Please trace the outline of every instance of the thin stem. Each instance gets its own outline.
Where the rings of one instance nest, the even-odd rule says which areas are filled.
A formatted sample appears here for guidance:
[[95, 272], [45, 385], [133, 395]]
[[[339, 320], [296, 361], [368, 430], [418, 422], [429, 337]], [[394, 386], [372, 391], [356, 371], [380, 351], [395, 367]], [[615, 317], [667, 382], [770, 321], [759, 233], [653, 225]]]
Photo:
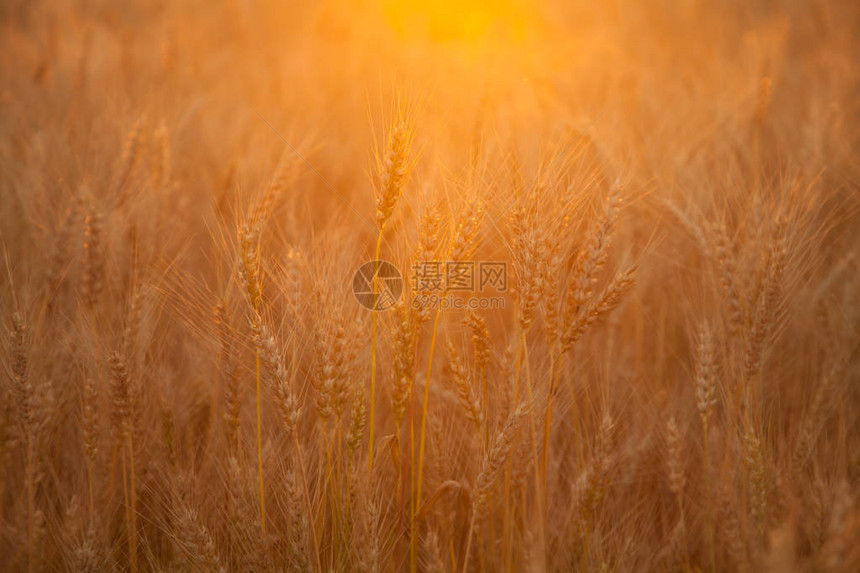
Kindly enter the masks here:
[[[372, 308], [372, 327], [371, 366], [370, 412], [369, 431], [369, 457], [368, 466], [371, 472], [373, 471], [374, 453], [375, 411], [377, 345], [377, 321], [378, 323], [377, 308]], [[376, 303], [377, 286], [376, 275], [378, 272], [378, 262], [380, 254], [384, 227], [380, 228], [380, 230], [377, 241], [374, 259], [374, 275], [371, 281], [372, 291], [372, 303], [375, 307]]]
[[589, 556], [590, 536], [591, 520], [589, 516], [586, 520], [584, 545], [583, 556], [582, 571], [588, 571]]
[[339, 528], [342, 518], [342, 505], [347, 502], [339, 497], [341, 491], [340, 467], [341, 463], [341, 433], [342, 425], [341, 420], [339, 417], [331, 439], [332, 443], [331, 449], [334, 460], [331, 469], [330, 483], [331, 491], [332, 531], [332, 563], [336, 562], [338, 557], [337, 547], [338, 543]]
[[441, 308], [437, 310], [432, 334], [427, 373], [425, 380], [424, 398], [419, 445], [419, 457], [416, 498], [416, 507], [420, 507], [421, 503], [421, 498], [424, 460], [426, 441], [426, 429], [429, 406], [429, 397], [430, 379], [432, 368], [435, 346], [441, 314]]
[[[506, 464], [505, 485], [504, 513], [503, 522], [503, 553], [505, 566], [504, 571], [512, 571], [513, 547], [513, 513], [515, 508], [511, 502], [512, 476], [512, 461], [509, 456]], [[520, 394], [519, 384], [523, 350], [522, 347], [522, 338], [518, 336], [518, 343], [515, 358], [514, 399], [514, 404], [519, 404]]]
[[129, 534], [130, 540], [131, 562], [131, 569], [133, 573], [137, 571], [138, 567], [137, 550], [137, 536], [136, 513], [136, 496], [135, 473], [135, 465], [133, 436], [129, 435], [128, 443], [130, 466], [130, 499], [131, 503], [130, 514], [130, 518], [131, 530]]
[[463, 565], [462, 572], [467, 573], [472, 538], [473, 534], [475, 519], [475, 512], [473, 507], [472, 512], [469, 528], [466, 539], [467, 539], [466, 546], [464, 552]]
[[413, 511], [412, 522], [412, 548], [411, 571], [415, 571], [417, 567], [417, 536], [415, 520], [415, 514], [421, 505], [421, 499], [426, 438], [426, 430], [429, 402], [430, 377], [432, 372], [432, 367], [435, 347], [439, 324], [442, 310], [440, 306], [437, 310], [433, 327], [428, 363], [427, 374], [425, 380], [424, 396], [419, 443], [419, 455], [416, 492], [416, 497]]
[[334, 446], [334, 434], [330, 432], [328, 422], [326, 422], [324, 431], [326, 454], [326, 468], [324, 482], [324, 486], [328, 495], [323, 506], [325, 511], [326, 505], [331, 505], [331, 512], [332, 530], [331, 534], [332, 540], [332, 549], [330, 556], [333, 564], [335, 557], [335, 552], [333, 547], [336, 536], [337, 501], [334, 480], [333, 452]]
[[89, 502], [89, 523], [91, 528], [95, 527], [94, 526], [94, 495], [93, 472], [93, 464], [88, 458], [87, 465], [88, 488]]
[[545, 415], [543, 447], [541, 466], [541, 472], [545, 495], [547, 496], [544, 501], [546, 507], [548, 507], [548, 496], [547, 481], [548, 461], [551, 433], [551, 428], [556, 390], [556, 359], [551, 354], [550, 361], [550, 383]]
[[29, 548], [28, 565], [28, 571], [31, 573], [35, 572], [35, 500], [34, 481], [33, 458], [33, 446], [32, 429], [28, 427], [27, 432], [27, 492], [28, 514], [28, 544]]
[[679, 509], [680, 519], [684, 529], [683, 541], [684, 543], [684, 556], [685, 570], [690, 570], [690, 565], [689, 548], [688, 537], [686, 533], [686, 521], [684, 512], [683, 499], [682, 494], [678, 493], [677, 498]]
[[483, 436], [484, 454], [486, 454], [489, 447], [489, 416], [488, 393], [488, 381], [486, 364], [482, 364], [480, 373], [482, 384], [482, 399], [483, 421]]
[[297, 434], [293, 431], [293, 436], [297, 459], [299, 464], [306, 507], [308, 514], [308, 522], [310, 526], [317, 571], [322, 572], [323, 570], [321, 565], [319, 543], [316, 534], [315, 522], [313, 516], [312, 503], [310, 497], [305, 466], [301, 447], [299, 443]]
[[259, 486], [260, 508], [262, 532], [265, 538], [266, 532], [266, 517], [264, 491], [262, 444], [261, 417], [261, 379], [260, 358], [259, 351], [255, 351], [255, 358], [256, 382], [256, 411], [257, 433], [258, 470], [259, 480]]
[[132, 531], [130, 511], [129, 493], [125, 454], [120, 450], [121, 466], [121, 473], [123, 486], [124, 502], [124, 507], [126, 515], [126, 531], [129, 548], [130, 560], [129, 566], [132, 571], [136, 570], [135, 560], [131, 558], [132, 548]]
[[[88, 492], [89, 496], [89, 520], [90, 528], [95, 528], [94, 505], [94, 474], [93, 461], [88, 455], [87, 460]], [[94, 315], [89, 322], [94, 344], [98, 345], [98, 331]], [[112, 503], [113, 490], [114, 468], [115, 457], [112, 453], [112, 460], [110, 476], [110, 484], [109, 488]], [[90, 404], [90, 407], [96, 408], [96, 404]]]
[[709, 548], [712, 573], [716, 572], [715, 560], [714, 533], [712, 509], [710, 470], [710, 465], [708, 437], [708, 420], [704, 417], [703, 424], [705, 467], [706, 494], [707, 498], [707, 521]]
[[[415, 453], [416, 447], [415, 424], [415, 397], [414, 388], [416, 375], [413, 367], [413, 376], [410, 385], [409, 410], [409, 488], [410, 506], [409, 517], [407, 524], [409, 528], [410, 544], [410, 560], [412, 555], [412, 549], [417, 547], [412, 520], [412, 516], [417, 509], [414, 496], [415, 484]], [[405, 459], [404, 461], [404, 473], [406, 470]], [[417, 348], [417, 339], [416, 341], [416, 350]]]
[[[529, 423], [532, 442], [534, 470], [535, 472], [535, 490], [538, 515], [541, 517], [539, 534], [540, 532], [542, 547], [542, 552], [545, 552], [544, 513], [543, 502], [543, 494], [538, 455], [538, 446], [534, 416], [534, 399], [530, 373], [527, 336], [528, 328], [521, 331], [525, 377], [529, 403]], [[545, 554], [541, 556], [542, 561], [545, 556]]]
[[108, 490], [109, 492], [108, 507], [113, 507], [115, 483], [118, 446], [115, 439], [111, 449], [111, 458]]

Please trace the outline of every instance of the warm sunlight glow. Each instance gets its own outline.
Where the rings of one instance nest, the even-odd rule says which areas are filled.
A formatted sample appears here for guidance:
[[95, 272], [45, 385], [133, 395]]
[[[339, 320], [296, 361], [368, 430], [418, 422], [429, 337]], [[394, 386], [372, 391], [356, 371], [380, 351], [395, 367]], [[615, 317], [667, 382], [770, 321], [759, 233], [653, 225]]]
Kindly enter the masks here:
[[419, 38], [437, 42], [473, 43], [485, 40], [491, 36], [505, 36], [511, 39], [522, 38], [527, 24], [524, 7], [517, 2], [509, 0], [408, 0], [402, 1], [390, 0], [385, 3], [385, 14], [393, 29], [402, 37]]

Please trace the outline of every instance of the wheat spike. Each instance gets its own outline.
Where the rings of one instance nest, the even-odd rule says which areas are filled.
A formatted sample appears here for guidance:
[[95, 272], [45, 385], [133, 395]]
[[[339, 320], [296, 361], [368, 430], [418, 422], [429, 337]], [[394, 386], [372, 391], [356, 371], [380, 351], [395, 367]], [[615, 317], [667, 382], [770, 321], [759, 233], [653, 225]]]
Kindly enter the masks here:
[[376, 219], [380, 229], [384, 229], [390, 219], [407, 183], [411, 166], [410, 159], [413, 134], [412, 129], [408, 122], [402, 119], [394, 127], [389, 134], [387, 151], [379, 166], [380, 187], [377, 195], [376, 214]]

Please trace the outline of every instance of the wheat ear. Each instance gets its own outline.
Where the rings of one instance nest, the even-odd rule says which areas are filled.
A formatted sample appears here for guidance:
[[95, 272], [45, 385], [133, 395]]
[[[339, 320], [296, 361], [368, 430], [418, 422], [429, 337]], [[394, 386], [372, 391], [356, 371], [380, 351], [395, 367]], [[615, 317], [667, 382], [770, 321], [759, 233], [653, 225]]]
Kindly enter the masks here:
[[[386, 157], [380, 164], [380, 190], [378, 194], [376, 217], [379, 229], [375, 252], [374, 261], [378, 261], [380, 256], [384, 230], [405, 188], [409, 176], [412, 129], [405, 120], [401, 120], [390, 133]], [[378, 309], [372, 308], [370, 409], [368, 467], [372, 472], [374, 459], [376, 388]], [[371, 283], [373, 295], [373, 303], [376, 304], [378, 268], [375, 268]]]

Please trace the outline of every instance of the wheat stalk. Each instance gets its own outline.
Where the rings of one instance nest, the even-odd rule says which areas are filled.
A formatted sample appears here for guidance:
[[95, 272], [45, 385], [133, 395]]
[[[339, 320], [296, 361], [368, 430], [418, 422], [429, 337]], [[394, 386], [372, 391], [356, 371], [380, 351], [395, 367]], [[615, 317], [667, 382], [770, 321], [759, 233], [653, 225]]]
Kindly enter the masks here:
[[508, 418], [496, 436], [483, 461], [481, 470], [477, 477], [472, 499], [472, 512], [469, 529], [466, 538], [466, 546], [463, 559], [463, 571], [467, 570], [472, 537], [476, 520], [487, 512], [487, 502], [490, 491], [501, 475], [507, 460], [511, 453], [516, 435], [529, 410], [526, 403], [522, 403]]
[[445, 368], [445, 373], [455, 386], [458, 400], [466, 415], [467, 419], [471, 422], [479, 436], [483, 436], [483, 425], [484, 421], [483, 414], [484, 409], [480, 401], [474, 396], [471, 385], [469, 372], [460, 354], [449, 339], [446, 345], [449, 360]]
[[[470, 201], [455, 229], [449, 249], [449, 260], [459, 262], [468, 260], [475, 248], [483, 217], [484, 206], [480, 200]], [[419, 445], [419, 452], [415, 500], [413, 506], [413, 523], [415, 513], [421, 505], [422, 493], [427, 421], [429, 409], [430, 386], [435, 346], [441, 317], [442, 307], [440, 306], [436, 312], [431, 336], [424, 396], [421, 419]], [[414, 534], [414, 523], [413, 526], [413, 538], [411, 544], [411, 570], [415, 571], [417, 560], [417, 538]]]
[[695, 382], [696, 386], [696, 399], [698, 411], [702, 422], [705, 463], [704, 469], [706, 488], [707, 512], [707, 527], [710, 559], [712, 572], [716, 570], [714, 539], [714, 529], [711, 496], [711, 476], [709, 442], [709, 422], [716, 403], [716, 367], [712, 334], [708, 323], [703, 323], [699, 331], [697, 351], [696, 374]]
[[[384, 231], [405, 188], [411, 167], [410, 162], [412, 139], [412, 127], [405, 119], [401, 119], [394, 127], [389, 135], [388, 148], [384, 161], [380, 164], [380, 188], [377, 198], [376, 218], [379, 230], [374, 257], [374, 262], [379, 260]], [[371, 353], [370, 413], [368, 467], [372, 472], [374, 460], [376, 395], [377, 329], [377, 309], [374, 307], [372, 316]], [[374, 304], [376, 303], [378, 268], [375, 268], [371, 281]]]
[[[111, 376], [111, 395], [113, 406], [113, 430], [119, 440], [126, 507], [127, 534], [130, 556], [130, 569], [134, 572], [138, 568], [137, 541], [136, 476], [134, 449], [132, 414], [133, 410], [131, 382], [125, 357], [118, 350], [110, 354], [109, 361]], [[130, 484], [126, 484], [126, 451], [129, 464], [128, 472]]]

